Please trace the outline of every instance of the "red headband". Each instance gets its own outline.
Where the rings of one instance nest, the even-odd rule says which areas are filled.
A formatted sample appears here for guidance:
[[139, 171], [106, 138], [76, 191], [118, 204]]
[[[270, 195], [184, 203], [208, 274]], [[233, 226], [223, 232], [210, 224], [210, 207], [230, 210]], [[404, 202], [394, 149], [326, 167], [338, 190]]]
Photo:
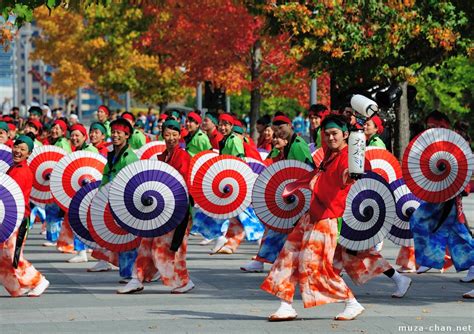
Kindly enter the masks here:
[[130, 114], [125, 114], [121, 116], [123, 117], [121, 118], [123, 118], [132, 122], [134, 122], [134, 119], [132, 115]]
[[102, 105], [98, 107], [98, 111], [104, 111], [108, 116], [110, 113], [110, 112], [108, 108], [106, 106]]
[[85, 127], [81, 124], [75, 124], [77, 125], [73, 125], [70, 129], [71, 134], [74, 131], [79, 131], [82, 135], [86, 137], [87, 140], [87, 131]]
[[127, 134], [130, 134], [130, 128], [125, 125], [121, 124], [115, 124], [111, 126], [111, 130], [114, 131], [112, 130], [122, 131]]
[[165, 114], [161, 114], [159, 117], [160, 120], [166, 120], [168, 117], [169, 116]]
[[379, 116], [373, 116], [371, 119], [374, 123], [377, 128], [377, 134], [382, 134], [384, 130], [384, 128], [382, 120]]
[[9, 128], [9, 130], [13, 131], [16, 130], [16, 126], [12, 123], [7, 123]]
[[30, 124], [34, 126], [37, 130], [41, 130], [42, 128], [43, 127], [41, 122], [37, 120], [31, 120], [27, 122], [29, 123], [27, 124]]
[[286, 116], [280, 115], [275, 117], [274, 116], [272, 123], [278, 122], [282, 122], [287, 124], [291, 124], [291, 120]]
[[64, 121], [60, 120], [56, 120], [55, 122], [54, 120], [53, 126], [57, 125], [62, 129], [63, 133], [66, 133], [67, 131], [67, 125]]
[[219, 121], [224, 121], [229, 123], [233, 125], [234, 125], [235, 119], [232, 115], [228, 114], [221, 114], [219, 117]]
[[433, 127], [444, 128], [449, 129], [450, 127], [450, 123], [443, 119], [439, 119], [431, 118], [431, 117], [427, 119], [426, 124], [430, 124], [435, 125], [430, 127]]
[[238, 119], [235, 118], [234, 121], [234, 126], [237, 126], [241, 127], [243, 126], [242, 122]]
[[194, 112], [190, 112], [187, 117], [189, 118], [187, 119], [191, 119], [195, 121], [199, 124], [203, 123], [202, 122], [202, 120], [201, 116]]

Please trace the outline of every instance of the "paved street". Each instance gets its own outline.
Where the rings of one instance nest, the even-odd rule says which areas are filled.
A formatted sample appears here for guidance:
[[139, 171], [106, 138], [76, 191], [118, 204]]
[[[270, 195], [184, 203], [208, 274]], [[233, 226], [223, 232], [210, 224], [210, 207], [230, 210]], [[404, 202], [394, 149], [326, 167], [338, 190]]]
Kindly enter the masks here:
[[[473, 284], [463, 284], [458, 281], [466, 273], [455, 273], [453, 269], [443, 274], [437, 272], [420, 275], [412, 274], [414, 282], [407, 296], [401, 300], [389, 298], [395, 288], [391, 280], [382, 275], [363, 286], [356, 287], [345, 277], [361, 303], [366, 307], [366, 311], [358, 320], [350, 322], [335, 322], [331, 318], [343, 309], [343, 304], [335, 304], [309, 309], [303, 309], [300, 297], [296, 296], [295, 307], [299, 315], [298, 320], [284, 323], [268, 323], [265, 318], [279, 306], [277, 299], [258, 289], [266, 273], [252, 274], [240, 272], [239, 267], [247, 262], [257, 249], [256, 244], [244, 243], [236, 255], [207, 255], [209, 246], [199, 246], [200, 237], [191, 237], [188, 258], [188, 267], [196, 288], [190, 293], [183, 295], [170, 295], [169, 289], [158, 283], [146, 284], [144, 292], [134, 295], [116, 295], [118, 272], [88, 273], [84, 270], [95, 263], [71, 264], [64, 262], [69, 256], [40, 246], [42, 240], [36, 227], [30, 235], [26, 252], [27, 257], [51, 282], [51, 286], [41, 298], [8, 298], [6, 292], [1, 288], [0, 301], [0, 333], [65, 333], [70, 332], [95, 333], [133, 333], [138, 332], [189, 333], [330, 333], [347, 332], [358, 333], [441, 332], [474, 332], [474, 302], [462, 299], [461, 294], [473, 288]], [[387, 241], [383, 253], [390, 262], [394, 263], [398, 248]], [[474, 221], [474, 200], [468, 200], [465, 205], [470, 221]]]

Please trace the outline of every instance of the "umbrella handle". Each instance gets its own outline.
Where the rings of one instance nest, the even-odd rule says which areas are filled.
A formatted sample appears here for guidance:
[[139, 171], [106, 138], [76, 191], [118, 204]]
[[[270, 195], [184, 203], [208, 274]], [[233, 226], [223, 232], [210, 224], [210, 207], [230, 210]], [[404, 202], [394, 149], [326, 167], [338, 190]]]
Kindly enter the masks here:
[[151, 206], [153, 203], [153, 199], [150, 195], [149, 197], [144, 198], [143, 197], [141, 201], [144, 206]]
[[84, 186], [91, 183], [91, 180], [90, 180], [86, 178], [87, 179], [82, 180], [82, 186]]
[[226, 185], [225, 187], [224, 185], [223, 191], [226, 195], [227, 194], [231, 191], [231, 188], [230, 187]]
[[283, 198], [285, 202], [285, 203], [290, 204], [294, 203], [296, 200], [296, 196], [292, 194], [291, 195], [285, 196]]
[[47, 173], [49, 174], [46, 174], [44, 178], [45, 178], [46, 181], [50, 181], [51, 173]]

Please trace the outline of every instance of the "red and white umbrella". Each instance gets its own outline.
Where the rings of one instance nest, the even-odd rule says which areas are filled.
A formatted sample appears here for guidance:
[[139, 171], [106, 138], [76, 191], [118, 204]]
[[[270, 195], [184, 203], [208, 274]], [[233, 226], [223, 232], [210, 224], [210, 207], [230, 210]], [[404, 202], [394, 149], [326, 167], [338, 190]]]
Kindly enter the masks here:
[[153, 141], [144, 145], [139, 149], [135, 152], [137, 156], [140, 160], [146, 160], [152, 158], [156, 158], [156, 156], [160, 154], [166, 150], [166, 145], [164, 141]]
[[260, 174], [255, 182], [252, 193], [252, 201], [254, 210], [261, 221], [269, 228], [276, 231], [284, 233], [290, 233], [298, 219], [309, 209], [311, 196], [311, 190], [307, 188], [300, 188], [292, 193], [290, 196], [284, 197], [283, 194], [286, 185], [295, 181], [303, 177], [313, 170], [311, 167], [304, 163], [296, 160], [281, 160], [270, 165]]
[[30, 196], [30, 201], [37, 205], [43, 205], [53, 203], [54, 199], [50, 189], [50, 180], [53, 169], [57, 164], [67, 153], [66, 151], [59, 147], [51, 145], [44, 145], [46, 146], [35, 147], [28, 160], [28, 164], [34, 176], [33, 185]]
[[201, 152], [197, 154], [191, 159], [189, 169], [189, 179], [188, 181], [189, 185], [192, 185], [196, 173], [203, 164], [207, 161], [214, 157], [220, 156], [219, 155], [219, 153], [212, 150], [207, 150]]
[[365, 158], [370, 162], [371, 170], [376, 173], [382, 176], [386, 181], [386, 182], [391, 183], [401, 178], [402, 178], [402, 172], [400, 164], [397, 158], [387, 150], [383, 148], [377, 147], [370, 147], [366, 147]]
[[108, 159], [97, 153], [85, 151], [77, 151], [63, 157], [56, 165], [53, 169], [51, 176], [51, 180], [50, 184], [51, 190], [56, 202], [62, 210], [67, 211], [70, 203], [73, 197], [80, 188], [86, 184], [97, 181], [102, 180], [103, 171]]
[[255, 179], [255, 175], [249, 165], [240, 159], [229, 155], [222, 155], [210, 159], [203, 164], [196, 173], [190, 191], [196, 204], [198, 204], [202, 211], [211, 217], [219, 219], [225, 219], [235, 217], [245, 210], [251, 204], [251, 194]]
[[313, 161], [315, 166], [318, 167], [320, 166], [323, 160], [325, 155], [324, 151], [322, 147], [321, 147], [317, 149], [312, 153]]
[[12, 149], [7, 146], [3, 144], [0, 144], [0, 173], [6, 173], [8, 170], [13, 164]]
[[428, 202], [437, 203], [444, 202], [457, 196], [465, 189], [471, 178], [474, 168], [474, 158], [470, 147], [464, 138], [455, 132], [447, 129], [439, 128], [433, 128], [425, 131], [412, 140], [404, 153], [402, 164], [403, 177], [407, 186], [413, 193], [417, 197]]
[[108, 200], [111, 183], [109, 183], [100, 188], [96, 195], [93, 199], [88, 213], [87, 222], [88, 231], [96, 243], [103, 248], [116, 252], [125, 252], [137, 248], [140, 244], [141, 238], [134, 235], [123, 229], [113, 218]]
[[16, 181], [7, 174], [0, 173], [0, 243], [5, 242], [15, 231], [20, 225], [24, 217], [25, 209], [25, 203], [23, 193]]

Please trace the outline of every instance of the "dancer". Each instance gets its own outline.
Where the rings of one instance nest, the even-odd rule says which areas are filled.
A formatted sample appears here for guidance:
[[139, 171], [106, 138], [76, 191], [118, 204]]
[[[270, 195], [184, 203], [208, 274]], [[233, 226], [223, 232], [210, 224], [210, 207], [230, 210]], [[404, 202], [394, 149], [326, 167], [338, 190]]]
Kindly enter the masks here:
[[330, 152], [324, 162], [325, 169], [321, 170], [314, 186], [310, 212], [302, 217], [290, 234], [272, 268], [261, 286], [263, 290], [280, 298], [281, 304], [277, 311], [269, 316], [269, 321], [282, 321], [295, 319], [298, 315], [292, 305], [295, 291], [295, 285], [299, 282], [304, 307], [312, 307], [329, 303], [345, 301], [346, 305], [344, 311], [336, 316], [335, 320], [353, 320], [365, 310], [358, 302], [339, 274], [333, 269], [333, 260], [337, 242], [338, 228], [337, 219], [343, 215], [346, 197], [353, 182], [349, 177], [348, 166], [348, 150], [347, 146], [348, 126], [344, 118], [337, 115], [327, 116], [321, 125], [325, 135], [324, 139]]
[[[186, 293], [194, 288], [194, 284], [189, 277], [188, 271], [186, 267], [186, 262], [187, 240], [189, 232], [189, 209], [179, 226], [175, 229], [162, 236], [151, 238], [143, 238], [138, 249], [138, 255], [135, 262], [132, 278], [126, 286], [118, 289], [117, 293], [124, 294], [138, 292], [144, 289], [143, 283], [148, 275], [159, 275], [164, 285], [172, 287], [171, 293], [177, 294], [182, 293]], [[179, 147], [179, 142], [181, 138], [180, 129], [180, 124], [174, 120], [167, 120], [163, 125], [163, 135], [166, 145], [166, 149], [162, 154], [158, 156], [159, 160], [167, 163], [178, 170], [186, 181], [189, 170], [190, 158], [188, 153]]]
[[33, 149], [34, 143], [30, 137], [21, 134], [15, 142], [12, 151], [14, 164], [6, 173], [14, 179], [22, 190], [25, 202], [25, 211], [24, 218], [19, 228], [4, 242], [0, 244], [0, 282], [12, 297], [17, 297], [27, 295], [30, 297], [39, 297], [49, 286], [49, 281], [26, 260], [23, 255], [22, 247], [29, 222], [28, 218], [30, 213], [29, 200], [33, 182], [33, 175], [27, 164], [27, 160]]

